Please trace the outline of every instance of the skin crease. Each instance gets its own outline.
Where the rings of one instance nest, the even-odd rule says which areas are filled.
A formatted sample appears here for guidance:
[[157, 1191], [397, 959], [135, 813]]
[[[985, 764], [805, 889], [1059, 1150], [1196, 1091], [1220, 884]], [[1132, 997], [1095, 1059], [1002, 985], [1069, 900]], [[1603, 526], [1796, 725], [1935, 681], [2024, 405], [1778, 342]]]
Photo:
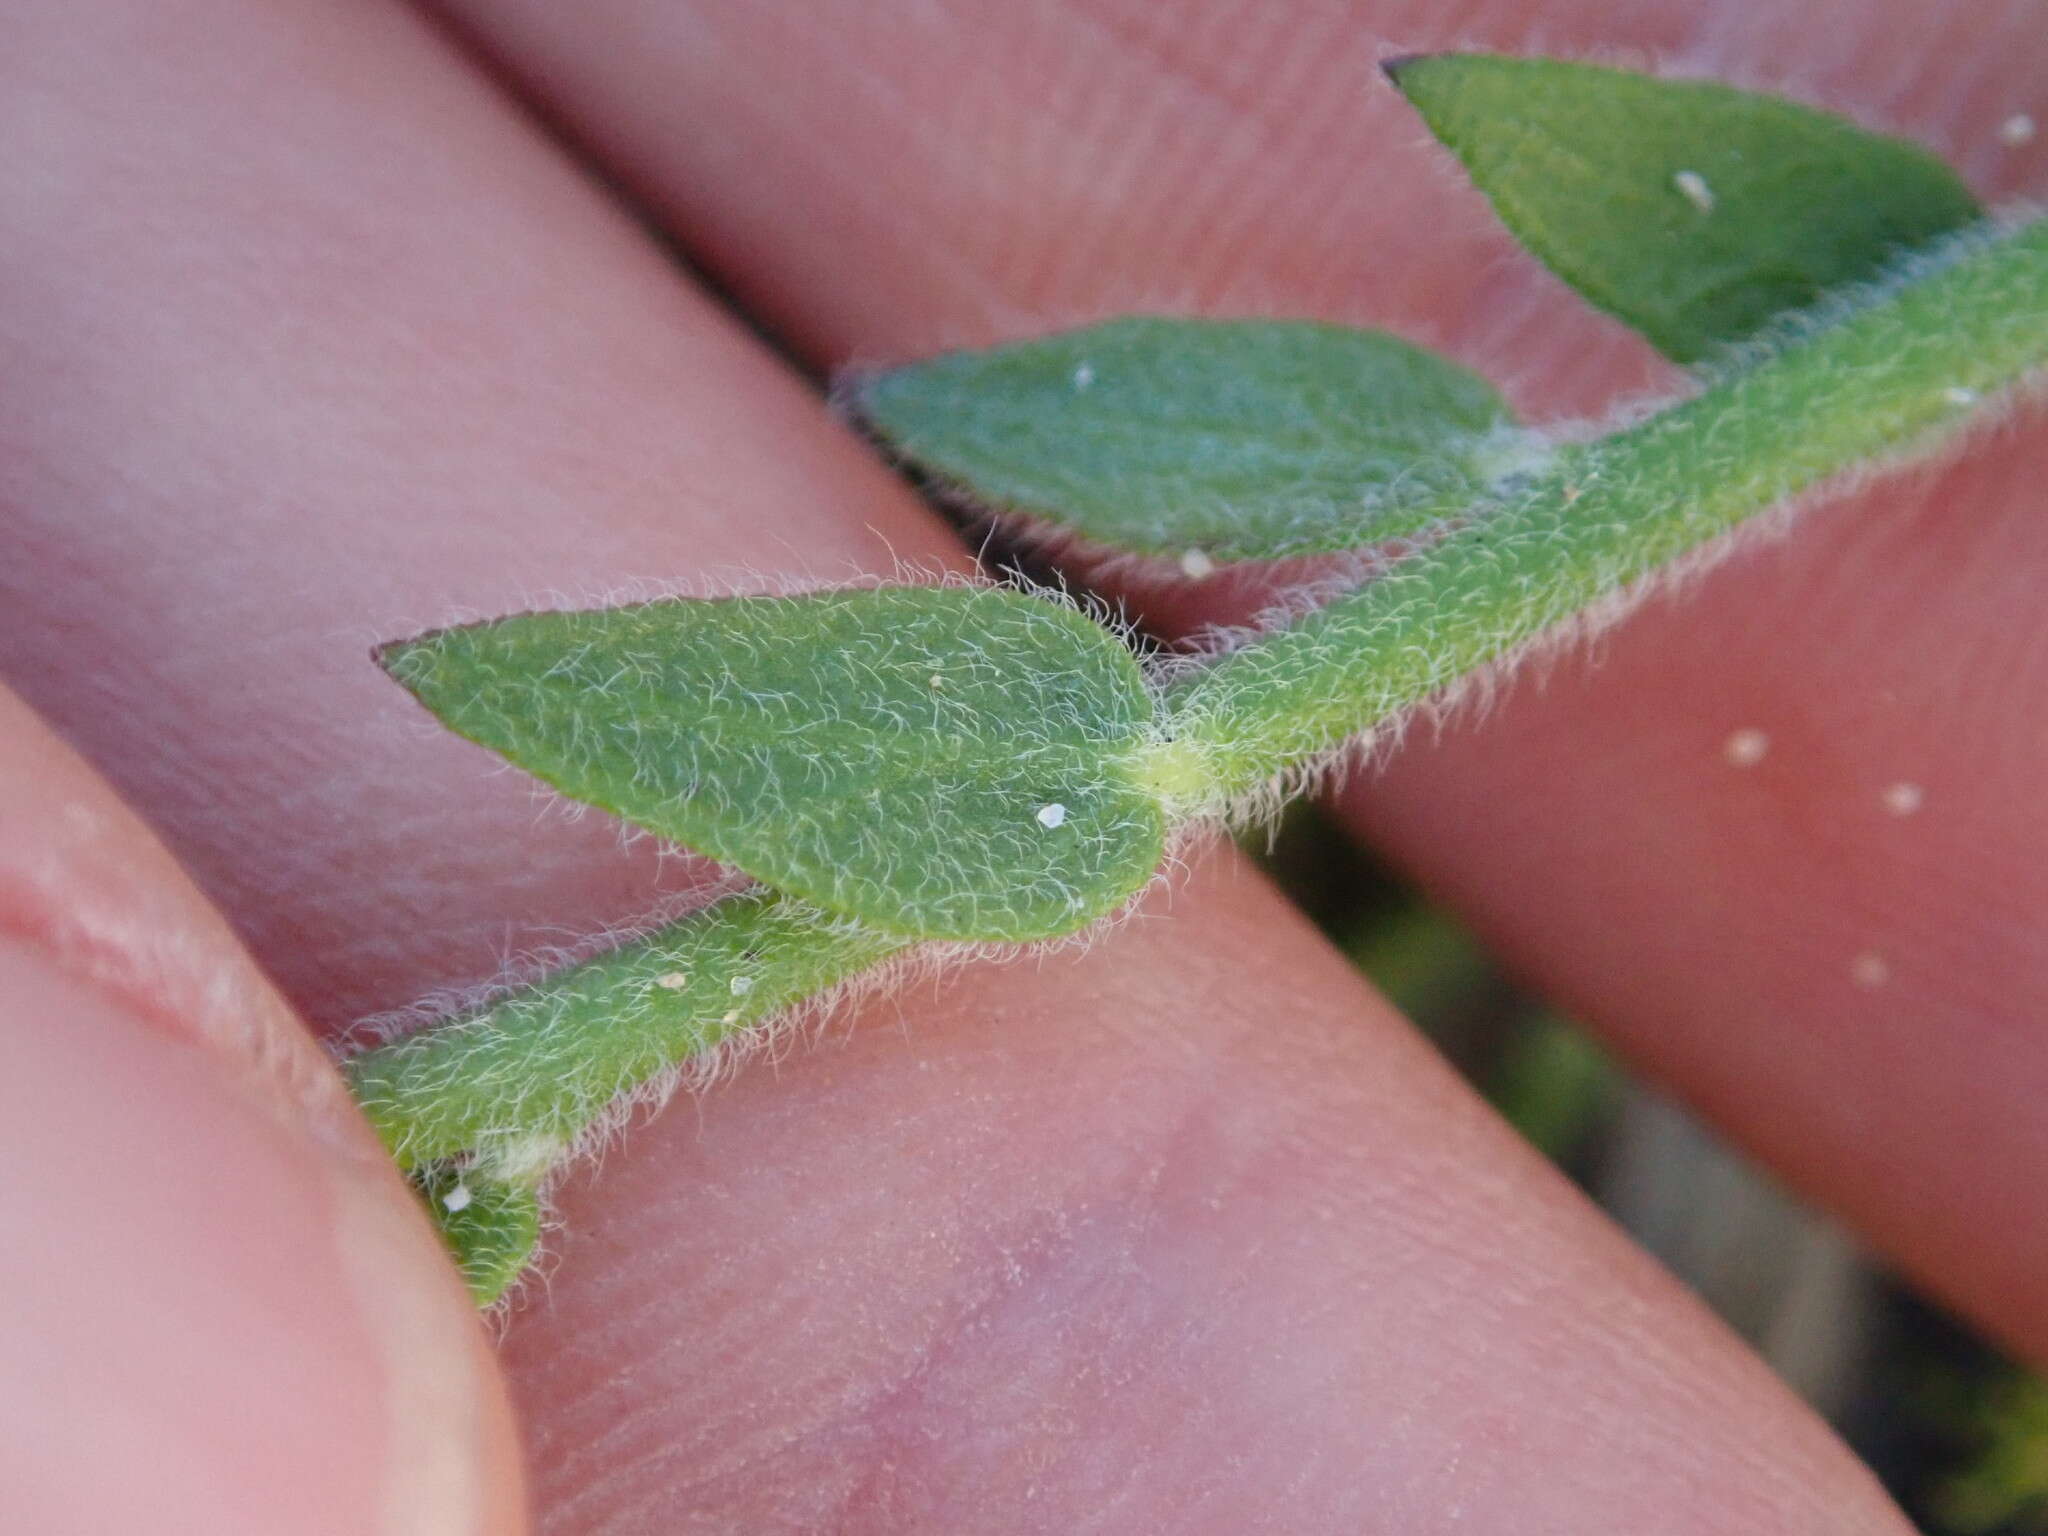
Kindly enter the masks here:
[[[1219, 854], [1095, 946], [923, 983], [643, 1130], [566, 1194], [553, 1269], [513, 1315], [505, 1348], [546, 1531], [1905, 1531], [1865, 1474], [1738, 1346], [1507, 1134], [1254, 876]], [[418, 20], [393, 6], [206, 0], [28, 0], [0, 21], [0, 137], [37, 148], [0, 166], [0, 507], [11, 557], [0, 569], [0, 669], [147, 814], [303, 1013], [330, 1026], [493, 971], [506, 951], [622, 921], [701, 877], [589, 819], [540, 815], [522, 783], [424, 722], [365, 659], [370, 640], [561, 589], [583, 600], [648, 581], [830, 576], [961, 554], [869, 455]], [[167, 1110], [124, 1167], [144, 1192], [212, 1148]], [[76, 1503], [46, 1529], [114, 1530], [78, 1423]], [[204, 1226], [170, 1228], [197, 1261], [264, 1267]], [[274, 1531], [384, 1528], [313, 1507], [278, 1516]], [[133, 1401], [164, 1393], [155, 1362], [138, 1355], [119, 1384]], [[491, 1507], [458, 1529], [512, 1529]], [[60, 999], [29, 1018], [86, 1016]]]

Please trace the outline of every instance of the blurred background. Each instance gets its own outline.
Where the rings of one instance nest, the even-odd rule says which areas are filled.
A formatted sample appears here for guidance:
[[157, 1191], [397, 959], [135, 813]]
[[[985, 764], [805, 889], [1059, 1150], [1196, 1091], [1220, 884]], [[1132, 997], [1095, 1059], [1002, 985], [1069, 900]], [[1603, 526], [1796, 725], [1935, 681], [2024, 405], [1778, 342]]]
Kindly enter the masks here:
[[2023, 1370], [1904, 1284], [1831, 1222], [1802, 1205], [1656, 1089], [1635, 1078], [1572, 1023], [1515, 983], [1457, 921], [1370, 857], [1311, 805], [1296, 804], [1276, 829], [1246, 834], [1244, 845], [1318, 924], [1531, 1141], [1748, 1340], [1858, 1451], [1930, 1536], [2048, 1536], [2048, 1382]]

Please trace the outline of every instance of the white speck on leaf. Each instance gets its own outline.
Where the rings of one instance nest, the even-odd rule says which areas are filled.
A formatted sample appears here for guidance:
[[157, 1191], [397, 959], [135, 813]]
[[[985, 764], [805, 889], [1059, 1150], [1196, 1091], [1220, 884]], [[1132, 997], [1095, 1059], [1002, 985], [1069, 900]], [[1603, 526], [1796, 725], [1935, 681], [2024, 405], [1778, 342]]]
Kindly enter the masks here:
[[1077, 392], [1082, 392], [1090, 388], [1095, 379], [1095, 371], [1091, 364], [1084, 362], [1075, 368], [1072, 374], [1072, 387]]
[[1035, 818], [1040, 825], [1048, 830], [1060, 827], [1066, 819], [1067, 809], [1062, 803], [1054, 802], [1041, 807], [1036, 813]]
[[1943, 398], [1947, 403], [1960, 407], [1964, 407], [1975, 404], [1980, 397], [1977, 391], [1963, 386], [1950, 386], [1943, 390]]
[[1194, 581], [1204, 579], [1215, 573], [1216, 568], [1214, 560], [1204, 551], [1198, 548], [1191, 548], [1181, 555], [1178, 564], [1183, 574]]
[[458, 1213], [466, 1208], [472, 1203], [473, 1193], [466, 1183], [458, 1183], [441, 1198], [444, 1209], [451, 1213]]
[[1924, 792], [1921, 786], [1912, 782], [1902, 781], [1887, 786], [1882, 793], [1882, 801], [1887, 811], [1896, 816], [1909, 816], [1918, 811], [1924, 802]]
[[742, 975], [733, 977], [730, 982], [730, 990], [733, 996], [743, 996], [751, 992], [755, 985], [755, 977]]
[[1725, 760], [1732, 766], [1740, 768], [1753, 767], [1762, 761], [1769, 751], [1770, 739], [1765, 732], [1754, 728], [1744, 728], [1731, 733], [1724, 744], [1723, 753]]
[[1715, 206], [1716, 198], [1706, 179], [1700, 173], [1690, 170], [1681, 170], [1674, 174], [1672, 180], [1674, 188], [1701, 214], [1710, 213]]
[[1880, 955], [1874, 952], [1866, 951], [1855, 956], [1850, 965], [1850, 978], [1855, 985], [1866, 990], [1873, 990], [1883, 987], [1890, 980], [1891, 972], [1888, 962]]
[[655, 985], [668, 990], [682, 990], [688, 986], [689, 980], [688, 974], [680, 971], [671, 971], [655, 978]]
[[1999, 143], [2009, 148], [2019, 148], [2031, 142], [2036, 134], [2036, 123], [2030, 115], [2023, 113], [2013, 113], [2001, 123], [1998, 132]]

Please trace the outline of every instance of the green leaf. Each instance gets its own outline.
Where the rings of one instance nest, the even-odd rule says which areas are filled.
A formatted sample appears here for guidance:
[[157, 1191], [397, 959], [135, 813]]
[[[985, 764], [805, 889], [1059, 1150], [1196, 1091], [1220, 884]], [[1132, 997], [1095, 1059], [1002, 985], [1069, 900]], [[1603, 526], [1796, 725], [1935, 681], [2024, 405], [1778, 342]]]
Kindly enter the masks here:
[[1200, 562], [1271, 558], [1346, 549], [1410, 531], [1470, 502], [1529, 450], [1490, 384], [1443, 358], [1382, 333], [1308, 322], [1130, 318], [1037, 340], [942, 357], [869, 377], [854, 384], [854, 408], [893, 448], [970, 500], [999, 514], [1040, 519], [1108, 546]]
[[917, 938], [1026, 941], [1069, 932], [1114, 909], [1145, 884], [1163, 855], [1165, 819], [1158, 796], [1137, 782], [1134, 763], [1153, 723], [1153, 702], [1133, 655], [1114, 635], [1075, 610], [1005, 588], [899, 587], [701, 601], [668, 601], [607, 610], [532, 614], [432, 634], [384, 649], [383, 664], [453, 729], [499, 752], [561, 790], [882, 932]]
[[413, 1181], [457, 1263], [478, 1307], [490, 1306], [500, 1298], [529, 1263], [538, 1245], [541, 1206], [535, 1189], [474, 1177], [458, 1167], [438, 1165], [416, 1172]]
[[1392, 61], [1386, 71], [1467, 170], [1520, 242], [1590, 302], [1634, 327], [1672, 359], [1689, 362], [1751, 334], [1780, 312], [1809, 306], [1826, 291], [1871, 277], [1900, 251], [1920, 246], [1979, 219], [1983, 211], [1952, 170], [1917, 145], [1860, 130], [1845, 120], [1786, 101], [1707, 82], [1666, 80], [1609, 68], [1551, 60], [1447, 53]]

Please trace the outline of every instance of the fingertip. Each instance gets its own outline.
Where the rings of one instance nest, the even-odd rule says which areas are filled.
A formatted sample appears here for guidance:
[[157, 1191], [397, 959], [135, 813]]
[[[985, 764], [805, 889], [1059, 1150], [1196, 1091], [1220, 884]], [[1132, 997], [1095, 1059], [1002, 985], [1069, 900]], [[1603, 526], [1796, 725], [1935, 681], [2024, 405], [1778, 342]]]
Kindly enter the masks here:
[[52, 1533], [170, 1528], [279, 1536], [302, 1531], [434, 1536], [523, 1530], [521, 1482], [509, 1409], [474, 1312], [415, 1201], [348, 1101], [333, 1069], [172, 861], [110, 791], [14, 700], [0, 700], [0, 1028], [8, 1063], [0, 1075], [0, 1297], [9, 1312], [8, 1370], [0, 1373], [0, 1481], [17, 1528]]
[[322, 1531], [431, 1536], [518, 1530], [516, 1482], [507, 1414], [460, 1290], [392, 1178], [364, 1162], [338, 1156], [218, 1069], [205, 1045], [128, 1013], [17, 942], [0, 944], [0, 990], [10, 1042], [10, 1069], [0, 1076], [0, 1156], [13, 1171], [0, 1194], [0, 1285], [10, 1314], [10, 1362], [0, 1394], [11, 1429], [0, 1452], [0, 1479], [20, 1528], [52, 1533], [179, 1528], [230, 1536]]

